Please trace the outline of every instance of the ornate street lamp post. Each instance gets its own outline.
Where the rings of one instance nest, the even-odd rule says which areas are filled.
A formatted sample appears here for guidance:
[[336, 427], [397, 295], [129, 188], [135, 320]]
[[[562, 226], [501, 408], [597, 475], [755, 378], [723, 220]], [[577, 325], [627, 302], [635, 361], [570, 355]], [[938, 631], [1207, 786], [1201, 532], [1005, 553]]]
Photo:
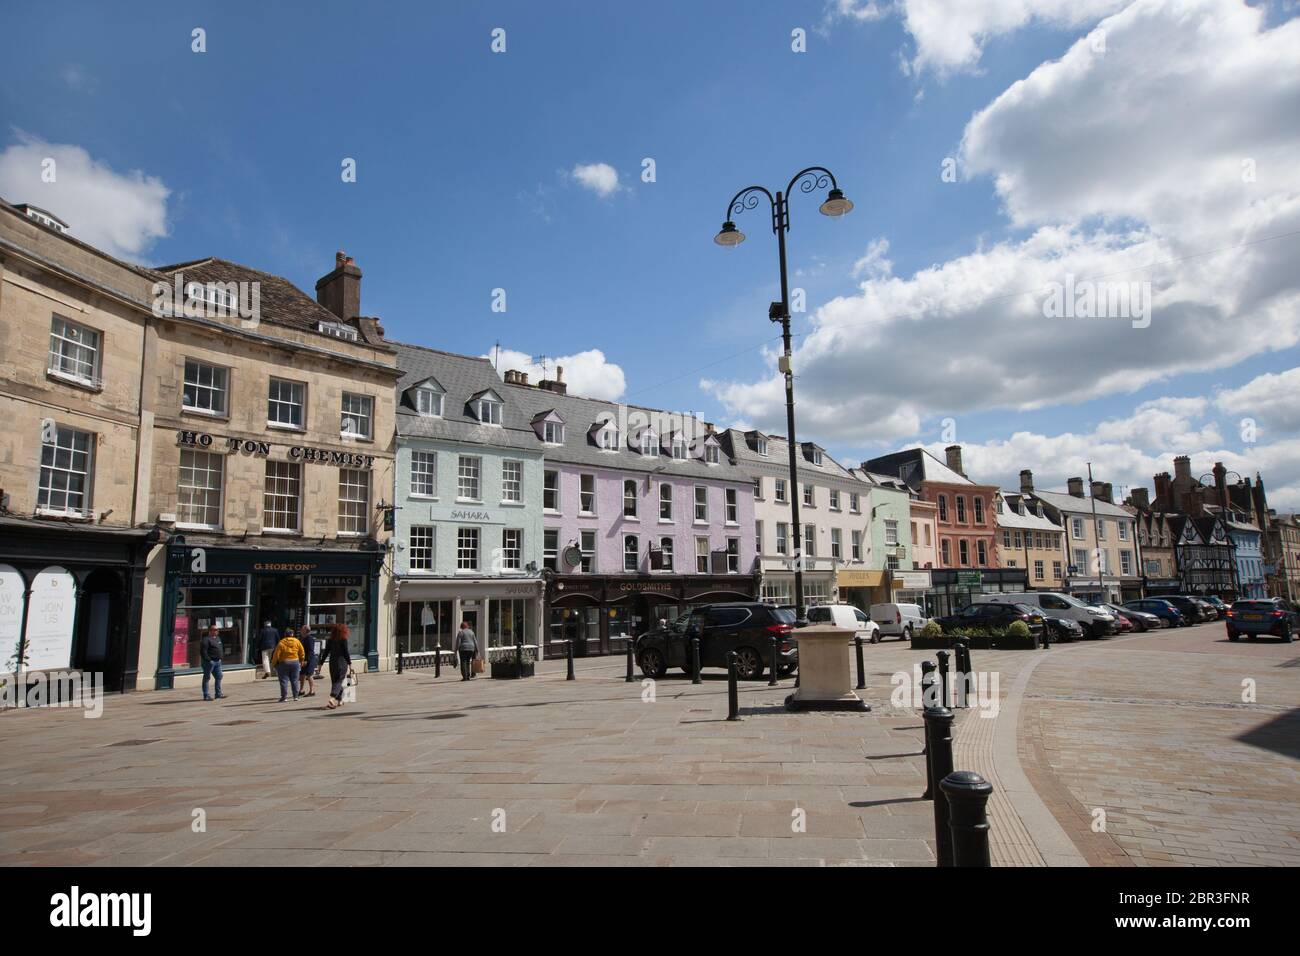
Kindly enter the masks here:
[[802, 529], [799, 514], [800, 489], [798, 480], [791, 351], [790, 317], [785, 234], [789, 229], [788, 198], [797, 185], [801, 193], [809, 193], [830, 187], [825, 200], [819, 208], [822, 214], [833, 217], [843, 216], [853, 208], [852, 202], [844, 197], [832, 173], [823, 167], [816, 166], [803, 169], [791, 179], [785, 191], [773, 194], [763, 186], [750, 186], [738, 192], [728, 205], [724, 223], [714, 242], [725, 247], [734, 247], [746, 239], [736, 226], [732, 217], [759, 206], [760, 196], [765, 196], [770, 204], [773, 230], [778, 240], [781, 300], [770, 304], [768, 320], [781, 323], [784, 348], [779, 367], [785, 378], [792, 526], [796, 615], [799, 621], [805, 620], [803, 581]]

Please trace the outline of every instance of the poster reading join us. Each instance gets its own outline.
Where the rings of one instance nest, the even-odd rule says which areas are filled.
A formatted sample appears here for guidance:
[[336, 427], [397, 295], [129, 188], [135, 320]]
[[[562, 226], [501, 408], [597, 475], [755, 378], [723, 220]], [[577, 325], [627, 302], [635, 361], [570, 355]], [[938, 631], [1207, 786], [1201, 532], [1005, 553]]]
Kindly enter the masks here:
[[26, 615], [25, 660], [19, 662], [19, 639], [22, 634], [23, 614], [23, 578], [15, 569], [7, 565], [0, 565], [0, 668], [7, 672], [15, 672], [20, 666], [24, 670], [66, 669], [70, 666], [76, 611], [77, 592], [75, 578], [61, 566], [51, 566], [41, 571], [32, 582]]

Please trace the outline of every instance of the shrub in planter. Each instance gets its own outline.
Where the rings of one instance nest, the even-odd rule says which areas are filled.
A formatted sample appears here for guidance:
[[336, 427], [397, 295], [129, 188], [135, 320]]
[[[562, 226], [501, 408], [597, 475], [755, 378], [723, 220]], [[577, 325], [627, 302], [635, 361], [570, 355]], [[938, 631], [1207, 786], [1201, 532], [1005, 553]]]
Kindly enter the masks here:
[[1023, 621], [1012, 621], [1006, 631], [1007, 636], [1020, 639], [1028, 639], [1030, 636], [1030, 631], [1028, 625]]
[[929, 639], [940, 637], [943, 633], [940, 625], [935, 620], [929, 620], [923, 627], [920, 632], [920, 636]]

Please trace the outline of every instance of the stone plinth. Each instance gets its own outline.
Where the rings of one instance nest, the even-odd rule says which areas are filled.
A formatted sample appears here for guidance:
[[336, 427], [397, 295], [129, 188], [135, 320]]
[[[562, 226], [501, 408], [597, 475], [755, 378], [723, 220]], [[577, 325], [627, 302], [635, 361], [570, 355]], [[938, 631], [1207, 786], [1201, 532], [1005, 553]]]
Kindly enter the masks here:
[[784, 701], [789, 710], [834, 710], [869, 711], [870, 707], [855, 693], [851, 667], [854, 631], [827, 625], [816, 625], [794, 630], [793, 637], [798, 647], [799, 688]]

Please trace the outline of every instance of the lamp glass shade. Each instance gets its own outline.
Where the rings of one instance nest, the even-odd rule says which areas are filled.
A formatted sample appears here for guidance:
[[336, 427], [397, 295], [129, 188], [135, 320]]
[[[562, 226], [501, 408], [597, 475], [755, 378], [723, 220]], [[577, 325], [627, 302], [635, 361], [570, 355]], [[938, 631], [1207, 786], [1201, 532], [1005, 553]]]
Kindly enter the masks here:
[[735, 246], [744, 241], [745, 235], [736, 228], [734, 222], [730, 221], [726, 221], [720, 231], [715, 237], [714, 241], [719, 245], [726, 247]]
[[853, 203], [844, 196], [841, 190], [837, 188], [830, 190], [827, 198], [820, 207], [820, 213], [832, 217], [840, 217], [853, 209]]

